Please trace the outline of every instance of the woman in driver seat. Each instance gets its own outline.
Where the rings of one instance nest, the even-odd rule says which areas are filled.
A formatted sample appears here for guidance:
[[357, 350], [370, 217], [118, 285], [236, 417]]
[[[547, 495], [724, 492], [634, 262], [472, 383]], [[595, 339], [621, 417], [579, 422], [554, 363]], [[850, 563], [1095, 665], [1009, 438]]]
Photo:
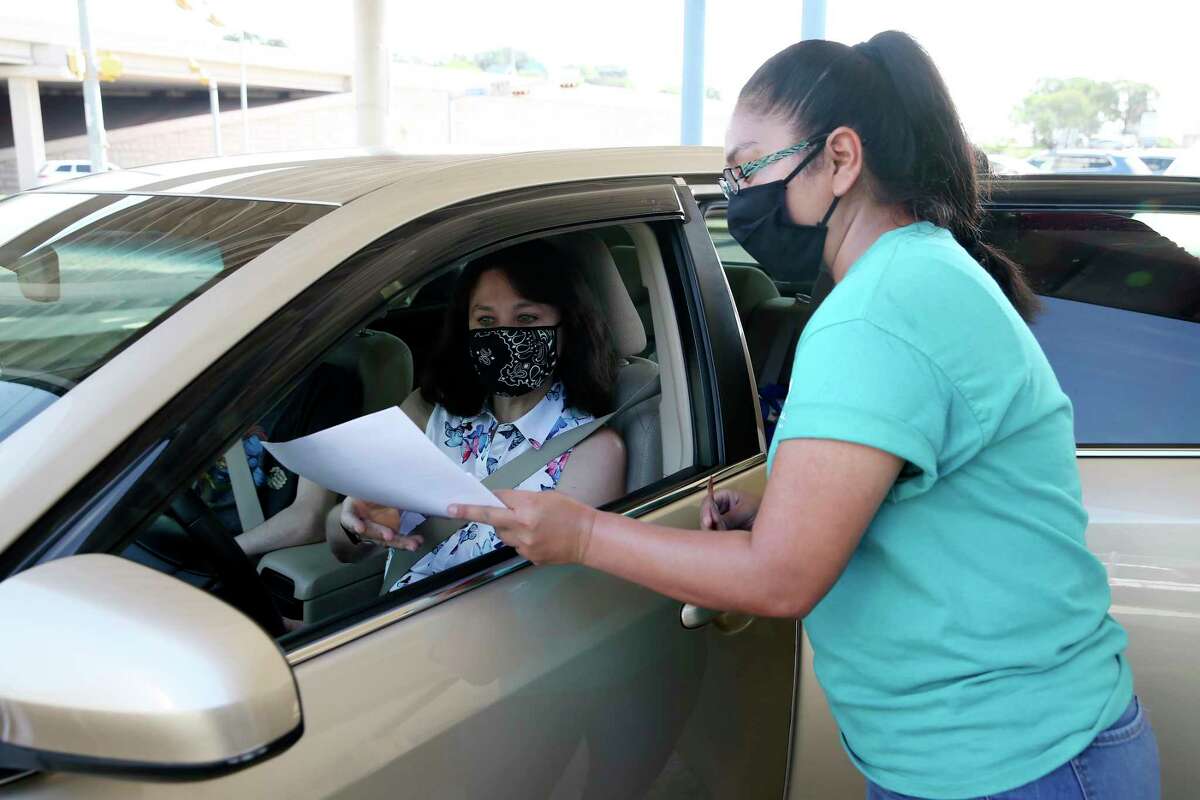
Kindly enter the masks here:
[[[617, 361], [607, 326], [578, 266], [565, 260], [566, 253], [543, 241], [530, 241], [478, 258], [463, 270], [451, 299], [442, 336], [428, 363], [419, 391], [410, 396], [402, 408], [446, 455], [481, 480], [530, 449], [537, 450], [556, 435], [585, 424], [612, 410]], [[557, 490], [591, 506], [600, 506], [624, 494], [626, 461], [623, 441], [614, 430], [605, 427], [535, 471], [518, 488], [536, 491]], [[356, 561], [388, 546], [390, 563], [395, 549], [414, 551], [424, 544], [421, 534], [412, 532], [424, 519], [421, 515], [347, 496], [340, 509], [339, 524], [326, 528], [331, 551], [342, 561]], [[441, 542], [386, 588], [389, 592], [498, 548], [503, 544], [490, 526], [469, 522]]]

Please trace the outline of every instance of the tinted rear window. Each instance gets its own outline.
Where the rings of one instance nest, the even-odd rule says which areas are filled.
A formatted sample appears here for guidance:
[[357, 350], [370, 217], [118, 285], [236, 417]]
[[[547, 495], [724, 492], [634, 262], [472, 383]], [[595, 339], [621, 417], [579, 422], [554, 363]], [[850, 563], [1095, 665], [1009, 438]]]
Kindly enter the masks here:
[[319, 205], [206, 198], [32, 193], [15, 196], [0, 203], [0, 383], [0, 440], [138, 337], [217, 281], [330, 210]]
[[1200, 289], [1200, 215], [1182, 213], [1044, 212], [994, 213], [990, 238], [1026, 269], [1036, 290], [1044, 296], [1044, 311], [1031, 326], [1075, 408], [1077, 442], [1092, 445], [1192, 445], [1200, 443]]

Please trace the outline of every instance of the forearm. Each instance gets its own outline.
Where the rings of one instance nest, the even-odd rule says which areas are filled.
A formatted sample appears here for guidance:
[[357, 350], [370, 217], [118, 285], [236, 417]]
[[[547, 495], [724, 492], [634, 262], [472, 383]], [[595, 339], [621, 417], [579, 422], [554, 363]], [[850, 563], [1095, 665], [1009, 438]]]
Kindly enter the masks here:
[[796, 602], [796, 586], [781, 585], [804, 580], [801, 575], [781, 576], [772, 566], [769, 559], [755, 553], [752, 533], [745, 531], [694, 531], [647, 524], [611, 513], [599, 513], [596, 518], [583, 564], [616, 575], [678, 600], [717, 610], [735, 610], [762, 616], [799, 617], [801, 611]]
[[249, 556], [282, 548], [318, 542], [322, 537], [322, 512], [320, 508], [292, 505], [251, 530], [237, 536], [236, 541]]

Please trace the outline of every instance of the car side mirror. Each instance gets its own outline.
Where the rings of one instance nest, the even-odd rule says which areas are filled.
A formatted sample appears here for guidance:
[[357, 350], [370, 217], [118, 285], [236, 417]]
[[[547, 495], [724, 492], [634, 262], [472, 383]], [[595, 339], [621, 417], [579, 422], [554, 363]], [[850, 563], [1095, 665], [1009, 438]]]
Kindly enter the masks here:
[[302, 711], [295, 679], [280, 649], [254, 622], [221, 601], [177, 579], [112, 555], [84, 554], [45, 563], [0, 582], [0, 625], [5, 651], [0, 668], [0, 766], [16, 769], [77, 772], [128, 777], [183, 780], [204, 779], [236, 771], [275, 756], [297, 742], [303, 731]]

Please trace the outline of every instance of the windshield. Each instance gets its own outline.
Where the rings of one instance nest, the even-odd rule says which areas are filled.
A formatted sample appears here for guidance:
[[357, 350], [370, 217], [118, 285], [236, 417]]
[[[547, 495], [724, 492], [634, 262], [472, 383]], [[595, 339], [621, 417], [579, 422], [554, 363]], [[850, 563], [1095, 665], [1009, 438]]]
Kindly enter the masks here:
[[0, 441], [134, 340], [217, 281], [330, 210], [328, 206], [267, 201], [165, 196], [29, 193], [0, 201]]

